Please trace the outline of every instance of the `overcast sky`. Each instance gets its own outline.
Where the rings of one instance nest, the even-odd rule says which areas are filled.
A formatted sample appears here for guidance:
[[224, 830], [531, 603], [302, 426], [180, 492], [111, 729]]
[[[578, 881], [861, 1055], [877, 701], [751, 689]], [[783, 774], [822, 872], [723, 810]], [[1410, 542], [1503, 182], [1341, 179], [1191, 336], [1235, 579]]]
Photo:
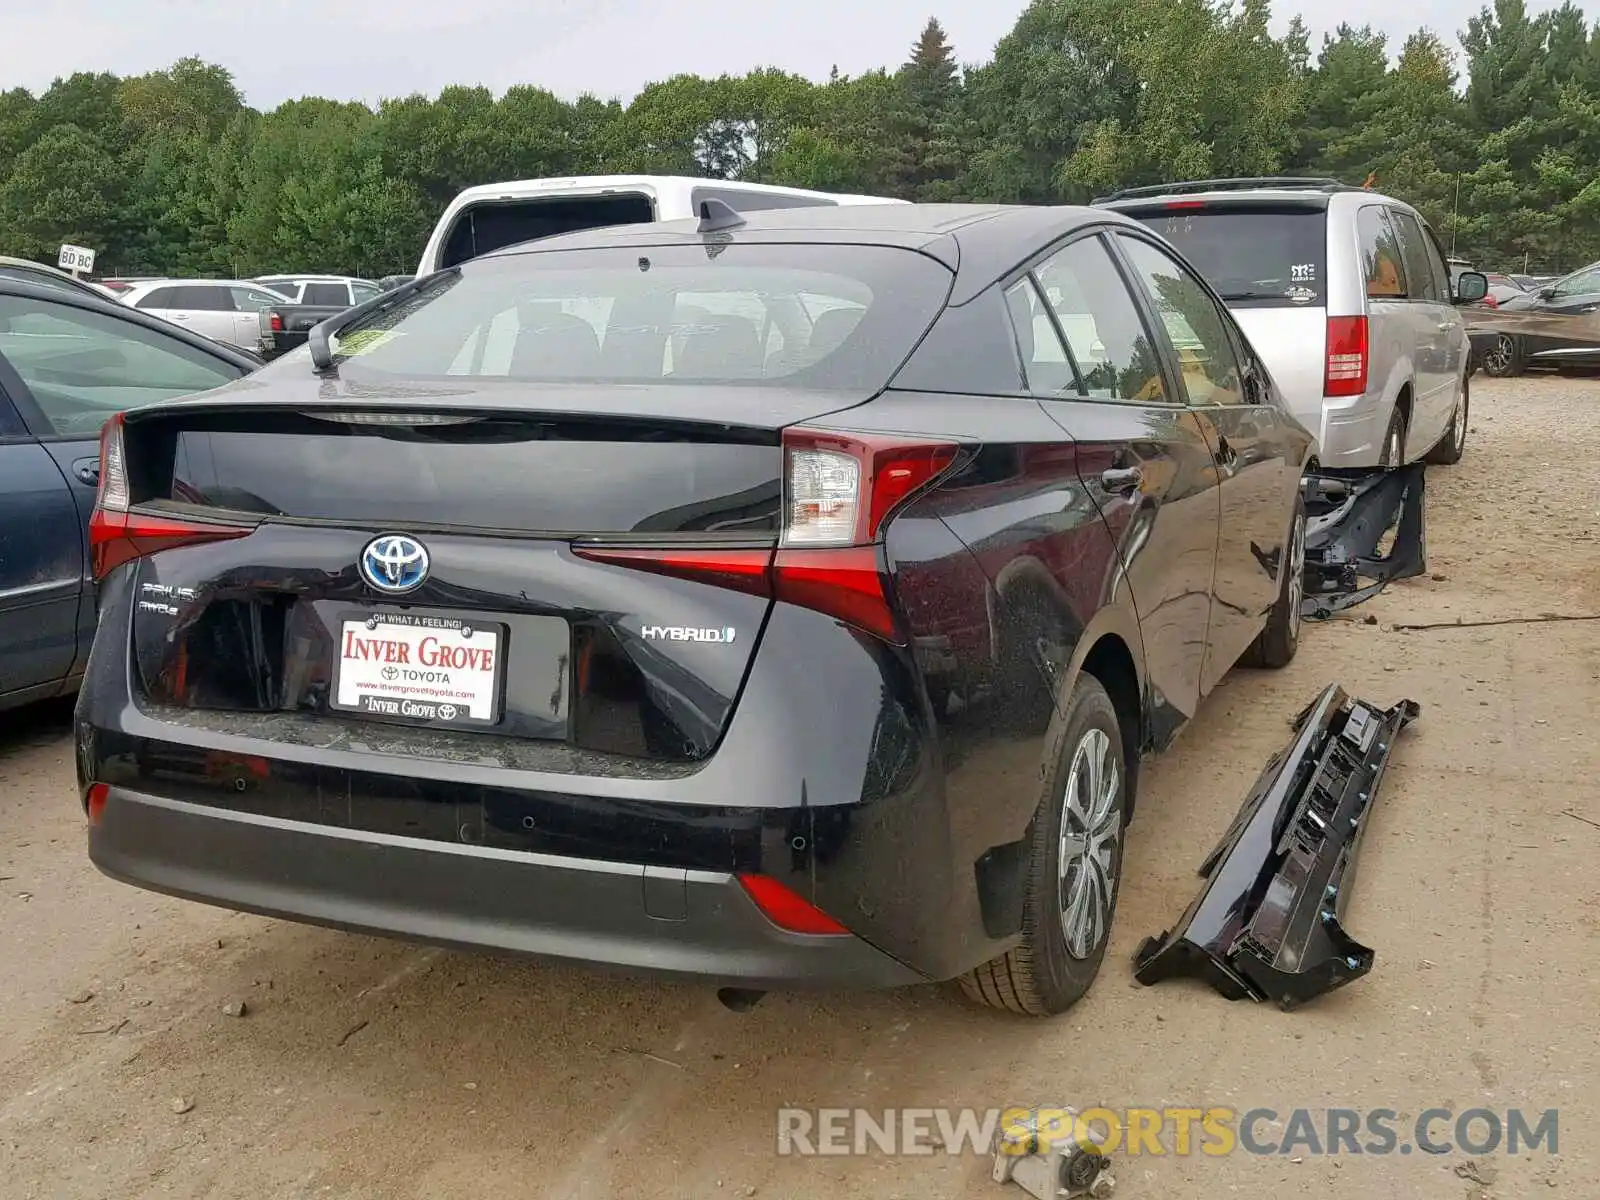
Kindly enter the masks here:
[[[713, 76], [768, 64], [822, 80], [835, 63], [846, 75], [901, 62], [929, 14], [940, 16], [962, 62], [984, 61], [1025, 5], [1018, 0], [610, 0], [182, 0], [0, 0], [0, 90], [20, 85], [39, 93], [57, 76], [87, 69], [137, 75], [191, 54], [228, 67], [251, 105], [264, 109], [306, 94], [370, 101], [462, 83], [487, 85], [498, 93], [512, 84], [534, 84], [570, 98], [584, 91], [627, 100], [646, 82], [682, 72]], [[1395, 47], [1419, 25], [1430, 25], [1450, 44], [1482, 0], [1345, 0], [1338, 5], [1304, 3], [1316, 45], [1337, 22], [1370, 23], [1390, 33]], [[1294, 9], [1286, 0], [1276, 0], [1280, 29]], [[1600, 11], [1600, 0], [1585, 0], [1592, 21]], [[1551, 7], [1547, 0], [1529, 0], [1530, 11]]]

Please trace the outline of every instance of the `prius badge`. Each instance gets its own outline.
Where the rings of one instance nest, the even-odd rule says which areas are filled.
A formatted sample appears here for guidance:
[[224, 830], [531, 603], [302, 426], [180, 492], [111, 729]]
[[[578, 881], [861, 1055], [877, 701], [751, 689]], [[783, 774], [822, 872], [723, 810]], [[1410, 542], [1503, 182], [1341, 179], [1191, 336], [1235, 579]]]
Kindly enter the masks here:
[[429, 575], [430, 561], [426, 548], [416, 539], [401, 534], [385, 534], [375, 538], [366, 545], [358, 559], [358, 569], [363, 579], [376, 590], [391, 595], [407, 593], [421, 586]]

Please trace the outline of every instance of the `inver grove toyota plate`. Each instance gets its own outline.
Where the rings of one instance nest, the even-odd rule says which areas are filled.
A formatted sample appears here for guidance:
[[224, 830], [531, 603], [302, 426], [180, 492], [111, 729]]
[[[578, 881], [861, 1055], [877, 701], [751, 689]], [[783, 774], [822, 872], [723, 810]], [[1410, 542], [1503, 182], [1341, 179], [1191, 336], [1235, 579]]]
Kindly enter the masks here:
[[506, 627], [499, 624], [476, 624], [450, 616], [388, 612], [350, 616], [342, 621], [334, 670], [332, 708], [380, 717], [459, 726], [487, 726], [500, 720]]

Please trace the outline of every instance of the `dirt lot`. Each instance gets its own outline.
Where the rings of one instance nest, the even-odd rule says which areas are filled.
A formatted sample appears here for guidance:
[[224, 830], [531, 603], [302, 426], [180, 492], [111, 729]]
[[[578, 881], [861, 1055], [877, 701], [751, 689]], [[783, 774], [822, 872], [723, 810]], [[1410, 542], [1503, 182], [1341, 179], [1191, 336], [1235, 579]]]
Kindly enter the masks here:
[[[1233, 675], [1171, 752], [1147, 771], [1110, 958], [1089, 999], [1055, 1022], [1024, 1022], [969, 1008], [937, 988], [887, 995], [774, 996], [744, 1017], [721, 1009], [709, 988], [630, 981], [341, 935], [160, 898], [104, 880], [87, 863], [73, 786], [67, 714], [56, 710], [0, 718], [0, 1197], [616, 1197], [1023, 1197], [993, 1184], [976, 1156], [797, 1158], [774, 1154], [778, 1106], [1006, 1106], [1012, 1103], [1396, 1109], [1403, 1137], [1424, 1108], [1559, 1109], [1559, 1155], [1266, 1156], [1116, 1157], [1119, 1198], [1594, 1197], [1600, 1117], [1600, 975], [1600, 740], [1600, 620], [1537, 621], [1600, 612], [1600, 381], [1478, 381], [1467, 459], [1429, 474], [1431, 577], [1399, 585], [1364, 608], [1381, 622], [1314, 625], [1290, 670]], [[1140, 937], [1174, 920], [1197, 889], [1194, 869], [1268, 755], [1287, 738], [1286, 719], [1331, 679], [1381, 704], [1412, 696], [1424, 714], [1400, 742], [1374, 816], [1348, 927], [1378, 950], [1374, 975], [1296, 1014], [1226, 1001], [1183, 981], [1146, 990], [1131, 984], [1129, 958]], [[1394, 623], [1458, 619], [1523, 622], [1408, 633]]]

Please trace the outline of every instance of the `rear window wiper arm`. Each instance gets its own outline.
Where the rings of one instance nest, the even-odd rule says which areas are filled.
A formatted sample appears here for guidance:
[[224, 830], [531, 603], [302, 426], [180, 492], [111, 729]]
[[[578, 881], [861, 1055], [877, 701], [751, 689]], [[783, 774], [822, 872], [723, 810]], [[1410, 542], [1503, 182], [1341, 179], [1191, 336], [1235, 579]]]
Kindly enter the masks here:
[[417, 294], [445, 277], [460, 274], [460, 268], [457, 264], [418, 278], [344, 311], [315, 325], [309, 330], [307, 344], [315, 370], [320, 372], [332, 368], [334, 359], [331, 341], [351, 325], [368, 317], [387, 310], [399, 302]]

